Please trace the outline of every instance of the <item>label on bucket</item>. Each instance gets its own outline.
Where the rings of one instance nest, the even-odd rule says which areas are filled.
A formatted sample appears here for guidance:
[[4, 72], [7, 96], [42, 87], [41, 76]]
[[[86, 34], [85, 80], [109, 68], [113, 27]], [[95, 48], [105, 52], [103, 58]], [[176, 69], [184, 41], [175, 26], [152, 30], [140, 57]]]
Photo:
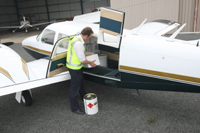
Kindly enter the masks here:
[[90, 102], [87, 106], [90, 108], [94, 107], [93, 106], [92, 102], [91, 104]]
[[97, 98], [96, 98], [92, 100], [88, 100], [84, 99], [85, 110], [86, 114], [91, 115], [96, 114], [98, 111], [98, 105]]

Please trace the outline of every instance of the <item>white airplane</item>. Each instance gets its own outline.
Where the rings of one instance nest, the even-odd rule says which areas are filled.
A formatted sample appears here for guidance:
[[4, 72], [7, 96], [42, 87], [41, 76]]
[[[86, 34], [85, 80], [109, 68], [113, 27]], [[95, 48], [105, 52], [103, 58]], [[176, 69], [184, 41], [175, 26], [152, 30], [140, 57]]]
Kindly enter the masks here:
[[4, 45], [5, 44], [0, 44], [0, 81], [1, 79], [0, 86], [0, 96], [2, 96], [13, 93], [17, 93], [15, 97], [18, 102], [24, 104], [22, 105], [28, 106], [32, 104], [32, 98], [30, 89], [35, 88], [42, 86], [67, 80], [71, 79], [70, 78], [68, 71], [66, 71], [55, 76], [51, 78], [47, 78], [46, 76], [49, 60], [45, 59], [41, 59], [33, 61], [26, 63], [23, 58], [10, 48], [9, 47]]
[[[1, 69], [1, 81], [6, 77], [9, 82], [2, 82], [6, 84], [0, 86], [0, 96], [17, 92], [16, 96], [18, 101], [23, 103], [27, 103], [27, 97], [24, 101], [25, 94], [30, 99], [31, 95], [29, 91], [25, 91], [29, 93], [27, 94], [22, 93], [22, 91], [34, 88], [40, 86], [60, 81], [69, 80], [70, 76], [65, 65], [67, 52], [67, 46], [70, 40], [75, 34], [79, 34], [84, 27], [88, 26], [92, 28], [94, 32], [93, 36], [85, 43], [86, 51], [99, 54], [99, 58], [106, 55], [108, 58], [107, 63], [100, 61], [101, 65], [94, 68], [84, 68], [84, 73], [85, 79], [98, 83], [110, 86], [121, 88], [144, 89], [169, 91], [192, 92], [200, 93], [200, 72], [198, 69], [200, 66], [200, 49], [198, 44], [199, 38], [194, 35], [186, 40], [177, 39], [175, 38], [180, 32], [184, 28], [185, 24], [183, 25], [170, 36], [165, 35], [169, 31], [177, 28], [180, 24], [176, 22], [167, 20], [157, 20], [145, 24], [145, 20], [139, 27], [131, 30], [123, 29], [124, 17], [125, 13], [123, 12], [101, 7], [101, 12], [96, 12], [75, 17], [73, 21], [60, 22], [52, 24], [46, 27], [39, 35], [26, 38], [22, 43], [24, 49], [28, 51], [33, 57], [42, 59], [31, 62], [25, 63], [20, 56], [17, 60], [8, 61], [5, 52], [0, 52], [1, 57], [0, 58], [2, 60], [0, 65]], [[11, 66], [18, 63], [19, 67], [16, 65], [15, 69]], [[7, 52], [7, 56], [11, 58], [11, 54]], [[2, 45], [1, 48], [10, 49]], [[11, 63], [11, 65], [7, 65], [6, 63]], [[192, 33], [188, 33], [187, 34], [192, 35]]]
[[28, 32], [28, 28], [36, 28], [38, 30], [40, 29], [37, 27], [36, 26], [48, 24], [53, 23], [51, 22], [46, 22], [42, 23], [34, 24], [31, 25], [29, 19], [27, 17], [23, 16], [20, 18], [20, 26], [1, 26], [0, 28], [12, 28], [16, 30], [13, 30], [13, 33], [15, 33], [17, 29], [25, 29], [25, 32]]

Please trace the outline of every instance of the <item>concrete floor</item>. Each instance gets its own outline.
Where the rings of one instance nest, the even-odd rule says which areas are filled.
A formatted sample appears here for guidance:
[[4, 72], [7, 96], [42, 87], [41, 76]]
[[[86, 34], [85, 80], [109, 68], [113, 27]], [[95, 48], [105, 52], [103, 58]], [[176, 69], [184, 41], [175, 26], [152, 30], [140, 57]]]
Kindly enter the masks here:
[[33, 30], [29, 30], [29, 31], [27, 34], [24, 30], [20, 31], [15, 32], [17, 33], [12, 33], [12, 31], [6, 31], [2, 32], [1, 30], [0, 35], [1, 43], [10, 42], [18, 43], [22, 43], [23, 40], [28, 37], [31, 36], [39, 34], [43, 29], [37, 30], [31, 29]]
[[[190, 133], [200, 133], [200, 98], [199, 94], [195, 93], [165, 92], [161, 91], [140, 90], [141, 97], [137, 95], [135, 88], [131, 89], [119, 89], [98, 84], [87, 81], [84, 80], [87, 92], [91, 92], [97, 94], [99, 111], [96, 115], [89, 116], [87, 115], [80, 116], [75, 114], [70, 111], [69, 92], [70, 81], [67, 81], [47, 86], [36, 88], [32, 90], [33, 98], [33, 105], [29, 107], [25, 107], [17, 103], [14, 98], [15, 94], [12, 94], [0, 97], [0, 132], [3, 133], [85, 133], [83, 132], [92, 133]], [[14, 42], [16, 43], [10, 47], [17, 52], [27, 61], [35, 60], [21, 47], [21, 41], [26, 37], [37, 34], [37, 30], [29, 33], [19, 32], [14, 34], [12, 33], [5, 34], [0, 36], [4, 42]], [[82, 108], [84, 106], [79, 97], [79, 101]]]

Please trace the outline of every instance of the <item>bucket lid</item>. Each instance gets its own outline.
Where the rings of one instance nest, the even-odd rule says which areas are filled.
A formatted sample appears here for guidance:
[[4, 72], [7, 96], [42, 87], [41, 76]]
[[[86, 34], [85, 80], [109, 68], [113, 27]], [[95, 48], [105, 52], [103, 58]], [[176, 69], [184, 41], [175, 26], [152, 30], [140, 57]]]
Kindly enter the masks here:
[[88, 100], [92, 100], [96, 98], [97, 97], [96, 94], [92, 93], [89, 93], [85, 95], [84, 98], [84, 99]]
[[107, 55], [105, 54], [100, 54], [99, 57], [107, 57]]

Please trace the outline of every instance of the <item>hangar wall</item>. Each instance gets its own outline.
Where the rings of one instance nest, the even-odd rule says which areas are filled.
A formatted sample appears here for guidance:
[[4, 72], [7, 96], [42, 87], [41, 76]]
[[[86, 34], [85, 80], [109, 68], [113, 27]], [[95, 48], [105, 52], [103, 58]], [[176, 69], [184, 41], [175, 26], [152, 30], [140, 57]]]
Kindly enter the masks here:
[[[105, 6], [124, 11], [126, 12], [125, 21], [125, 28], [130, 29], [137, 27], [146, 17], [148, 22], [157, 19], [167, 19], [177, 21], [181, 23], [187, 23], [186, 27], [181, 31], [194, 31], [194, 24], [195, 4], [196, 0], [148, 0], [94, 0], [82, 0], [83, 4], [83, 13], [88, 13], [95, 8]], [[49, 19], [51, 20], [72, 18], [73, 16], [81, 14], [81, 9], [80, 0], [1, 0], [0, 5], [0, 26], [6, 26], [19, 25], [18, 14], [20, 15], [25, 14], [29, 14], [30, 19], [32, 23], [36, 23], [48, 21], [47, 7], [49, 14]], [[200, 8], [198, 12], [197, 23], [197, 31], [200, 31]], [[9, 29], [0, 29], [0, 31], [7, 30]], [[199, 9], [200, 7], [200, 2], [198, 3]]]
[[[196, 0], [179, 0], [179, 22], [183, 23], [187, 23], [187, 26], [182, 30], [185, 31], [194, 31], [195, 23], [194, 25], [195, 21], [195, 14]], [[200, 32], [200, 2], [199, 0], [198, 7], [197, 22], [197, 27], [196, 29], [198, 30], [195, 30]]]
[[[111, 8], [119, 10], [126, 12], [125, 21], [125, 28], [130, 29], [137, 27], [145, 18], [147, 18], [147, 22], [157, 19], [166, 19], [180, 22], [182, 24], [187, 23], [186, 27], [181, 31], [189, 32], [194, 31], [194, 22], [195, 4], [196, 0], [146, 0], [122, 0], [124, 1], [118, 0], [111, 0], [110, 2]], [[200, 8], [198, 12], [197, 31], [200, 31]], [[199, 8], [200, 6], [200, 1], [199, 3]]]
[[[5, 0], [1, 0], [0, 5], [0, 26], [16, 26], [20, 25], [19, 23], [18, 16], [25, 15], [29, 17], [31, 24], [42, 22], [58, 20], [63, 19], [63, 20], [67, 19], [72, 18], [76, 15], [78, 15], [82, 14], [81, 7], [81, 1], [82, 1], [83, 14], [84, 13], [88, 13], [92, 11], [93, 9], [104, 6], [105, 7], [110, 7], [110, 0]], [[1, 29], [0, 27], [0, 31], [9, 30], [7, 29]]]
[[134, 28], [140, 25], [145, 18], [147, 18], [147, 22], [149, 22], [156, 19], [168, 19], [176, 21], [178, 21], [178, 11], [179, 0], [137, 0], [122, 0], [124, 1], [118, 0], [110, 0], [111, 8], [112, 8], [126, 12], [125, 17], [125, 28], [130, 29]]
[[[0, 26], [4, 26], [15, 25], [19, 25], [19, 23], [16, 10], [15, 1], [13, 0], [1, 0], [0, 5]], [[5, 29], [0, 29], [0, 31], [7, 30]]]
[[[17, 0], [19, 12], [20, 16], [22, 14], [29, 14], [32, 22], [38, 22], [43, 21], [43, 22], [49, 19], [52, 20], [63, 19], [72, 18], [76, 15], [80, 15], [82, 13], [81, 10], [81, 0], [38, 0]], [[103, 6], [110, 6], [110, 0], [82, 0], [83, 8], [83, 13], [86, 13], [91, 12], [92, 9]], [[49, 11], [49, 17], [48, 15], [47, 11], [48, 13]]]

